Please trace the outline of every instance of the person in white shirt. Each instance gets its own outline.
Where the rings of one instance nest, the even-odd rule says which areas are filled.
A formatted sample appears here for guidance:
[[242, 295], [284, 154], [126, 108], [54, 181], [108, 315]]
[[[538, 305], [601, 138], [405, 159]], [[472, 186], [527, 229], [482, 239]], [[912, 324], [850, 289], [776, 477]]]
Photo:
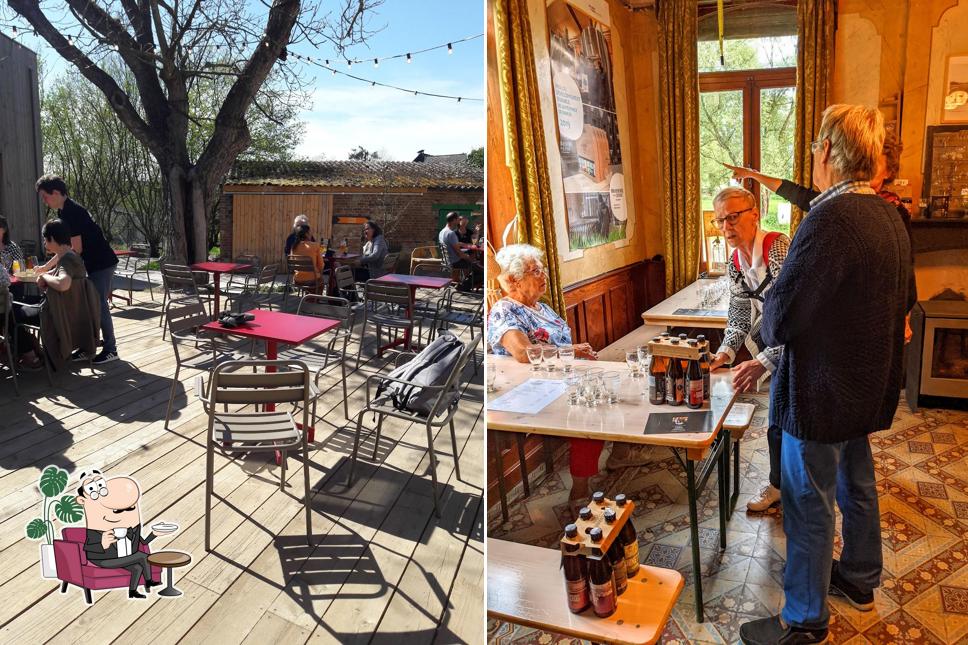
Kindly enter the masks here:
[[[732, 379], [734, 387], [738, 392], [752, 391], [763, 374], [775, 372], [783, 347], [767, 347], [760, 336], [759, 330], [764, 296], [779, 273], [790, 246], [790, 239], [783, 234], [763, 231], [760, 227], [760, 215], [753, 194], [741, 187], [731, 186], [720, 191], [714, 199], [714, 224], [722, 230], [727, 242], [734, 250], [728, 265], [728, 276], [730, 283], [730, 300], [727, 323], [723, 342], [710, 364], [712, 370], [734, 361], [738, 352], [745, 342], [755, 357], [732, 367]], [[765, 510], [780, 501], [780, 455], [782, 431], [771, 424], [768, 431], [770, 466], [769, 483], [748, 502], [748, 510], [757, 512]]]

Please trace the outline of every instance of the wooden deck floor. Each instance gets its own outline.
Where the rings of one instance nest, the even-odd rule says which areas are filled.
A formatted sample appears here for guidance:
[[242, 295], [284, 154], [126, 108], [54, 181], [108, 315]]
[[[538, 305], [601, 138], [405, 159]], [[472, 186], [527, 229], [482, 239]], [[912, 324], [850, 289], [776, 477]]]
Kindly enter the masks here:
[[[170, 343], [161, 341], [157, 307], [136, 294], [136, 304], [114, 311], [121, 360], [91, 372], [86, 366], [48, 386], [43, 373], [27, 373], [21, 380], [21, 397], [16, 398], [10, 381], [0, 381], [0, 599], [0, 643], [82, 642], [221, 643], [435, 643], [484, 641], [483, 472], [483, 375], [472, 376], [456, 419], [461, 479], [456, 478], [447, 430], [435, 441], [442, 495], [442, 519], [433, 515], [426, 431], [391, 419], [384, 424], [377, 459], [359, 461], [354, 487], [344, 486], [353, 436], [342, 415], [339, 369], [324, 382], [329, 389], [321, 403], [310, 467], [315, 548], [306, 546], [302, 508], [302, 463], [290, 457], [286, 492], [278, 490], [279, 468], [264, 454], [231, 460], [216, 453], [213, 516], [212, 553], [204, 551], [205, 418], [201, 405], [180, 395], [169, 431], [162, 426], [175, 363]], [[60, 594], [58, 582], [40, 576], [39, 543], [25, 538], [25, 525], [40, 514], [41, 496], [36, 485], [42, 468], [54, 463], [71, 471], [70, 491], [82, 470], [98, 468], [108, 475], [129, 475], [141, 482], [143, 525], [162, 519], [181, 525], [176, 535], [153, 542], [154, 550], [170, 548], [191, 553], [191, 565], [175, 570], [175, 583], [185, 594], [173, 599], [150, 594], [146, 600], [129, 600], [123, 590], [94, 592], [94, 604], [87, 605], [79, 588]], [[349, 375], [350, 415], [362, 405], [364, 374]], [[360, 455], [372, 456], [373, 436], [368, 433]], [[373, 357], [361, 368], [371, 373], [384, 365]], [[180, 379], [187, 385], [197, 372], [182, 372]]]

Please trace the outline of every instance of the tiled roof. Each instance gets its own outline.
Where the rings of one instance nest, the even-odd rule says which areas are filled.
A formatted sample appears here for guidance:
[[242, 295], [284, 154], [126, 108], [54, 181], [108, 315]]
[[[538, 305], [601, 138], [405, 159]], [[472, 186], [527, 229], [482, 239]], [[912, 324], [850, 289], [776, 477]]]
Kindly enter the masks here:
[[225, 179], [225, 184], [248, 185], [306, 186], [361, 188], [426, 188], [460, 190], [484, 190], [484, 169], [465, 162], [458, 163], [381, 161], [324, 160], [318, 161], [278, 162], [238, 161]]

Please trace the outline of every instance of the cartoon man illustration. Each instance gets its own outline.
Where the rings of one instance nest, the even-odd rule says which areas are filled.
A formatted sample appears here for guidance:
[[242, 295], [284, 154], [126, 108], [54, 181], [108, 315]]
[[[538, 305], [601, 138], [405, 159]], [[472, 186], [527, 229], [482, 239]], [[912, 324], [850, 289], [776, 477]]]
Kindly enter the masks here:
[[[144, 590], [149, 593], [151, 587], [161, 585], [160, 581], [151, 580], [147, 554], [139, 550], [142, 543], [151, 543], [157, 536], [151, 531], [146, 538], [141, 538], [140, 489], [135, 480], [125, 476], [106, 478], [96, 469], [89, 473], [82, 473], [76, 501], [83, 506], [87, 531], [87, 538], [84, 547], [88, 561], [97, 566], [107, 568], [123, 568], [131, 573], [128, 597], [142, 599], [147, 597], [137, 591], [140, 578], [145, 577]], [[163, 533], [173, 532], [177, 527], [170, 525], [172, 530]]]

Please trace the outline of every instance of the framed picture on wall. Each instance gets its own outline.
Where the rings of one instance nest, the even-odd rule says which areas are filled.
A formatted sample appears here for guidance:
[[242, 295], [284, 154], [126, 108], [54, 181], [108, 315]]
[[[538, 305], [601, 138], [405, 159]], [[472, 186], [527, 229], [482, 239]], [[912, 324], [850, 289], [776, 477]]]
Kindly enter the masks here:
[[941, 123], [968, 123], [968, 54], [950, 55], [947, 60], [941, 119]]

